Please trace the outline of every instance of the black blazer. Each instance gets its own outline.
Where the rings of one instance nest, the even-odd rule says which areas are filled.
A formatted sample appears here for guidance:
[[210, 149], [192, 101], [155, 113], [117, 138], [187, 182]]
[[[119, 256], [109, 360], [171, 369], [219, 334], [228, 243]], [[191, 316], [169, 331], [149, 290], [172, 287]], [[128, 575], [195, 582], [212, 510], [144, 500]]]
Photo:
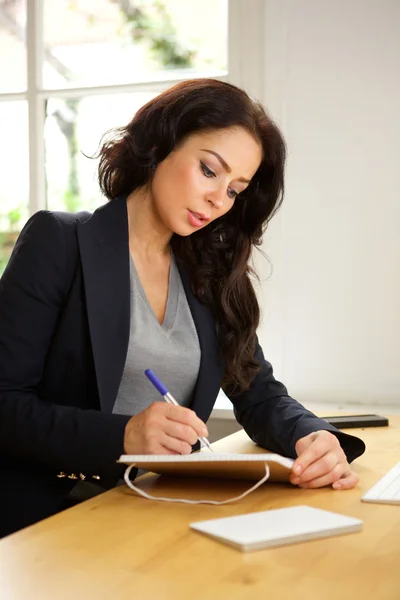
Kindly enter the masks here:
[[[97, 475], [105, 487], [112, 487], [122, 475], [122, 468], [115, 461], [123, 451], [124, 430], [129, 417], [112, 414], [126, 359], [129, 335], [130, 307], [128, 229], [126, 198], [117, 198], [92, 213], [71, 214], [42, 211], [30, 218], [20, 235], [0, 285], [0, 473], [1, 487], [0, 536], [56, 512], [77, 480], [56, 477], [61, 472], [83, 474], [90, 480]], [[305, 409], [288, 395], [286, 388], [274, 379], [271, 365], [264, 359], [261, 348], [257, 346], [256, 357], [262, 366], [249, 391], [231, 398], [237, 420], [254, 441], [272, 451], [294, 457], [296, 440], [315, 430], [328, 429], [337, 435], [350, 461], [363, 453], [365, 446], [361, 440], [340, 432]], [[201, 351], [201, 361], [192, 408], [205, 423], [211, 412], [222, 382], [223, 366], [213, 320], [208, 309], [194, 297], [186, 273], [181, 268], [181, 275], [198, 334]]]

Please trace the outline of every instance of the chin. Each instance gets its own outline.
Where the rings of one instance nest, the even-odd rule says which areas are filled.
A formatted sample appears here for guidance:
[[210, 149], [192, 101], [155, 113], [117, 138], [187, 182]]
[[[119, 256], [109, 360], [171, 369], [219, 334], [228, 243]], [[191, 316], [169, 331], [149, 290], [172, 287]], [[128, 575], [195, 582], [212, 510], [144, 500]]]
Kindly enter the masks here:
[[207, 224], [202, 226], [203, 227], [193, 227], [190, 225], [184, 226], [179, 228], [179, 232], [177, 229], [176, 234], [181, 236], [182, 237], [187, 237], [204, 229], [210, 224], [208, 222]]
[[178, 228], [174, 229], [174, 234], [179, 236], [182, 237], [187, 237], [196, 232], [192, 229], [194, 228], [188, 228], [180, 227], [182, 228]]
[[176, 235], [180, 236], [181, 237], [187, 237], [198, 231], [204, 227], [198, 227], [196, 228], [192, 226], [188, 223], [181, 223], [183, 222], [175, 223], [177, 222], [169, 224], [169, 226], [170, 230]]

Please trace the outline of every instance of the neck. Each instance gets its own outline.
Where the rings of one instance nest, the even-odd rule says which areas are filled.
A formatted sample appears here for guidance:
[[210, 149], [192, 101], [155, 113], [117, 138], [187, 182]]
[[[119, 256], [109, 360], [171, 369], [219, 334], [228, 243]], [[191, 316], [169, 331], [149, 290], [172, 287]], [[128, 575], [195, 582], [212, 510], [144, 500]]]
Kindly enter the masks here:
[[154, 209], [150, 194], [147, 189], [141, 189], [133, 191], [128, 197], [127, 202], [128, 217], [129, 237], [129, 245], [132, 252], [143, 254], [149, 257], [170, 255], [170, 242], [172, 233], [161, 220]]

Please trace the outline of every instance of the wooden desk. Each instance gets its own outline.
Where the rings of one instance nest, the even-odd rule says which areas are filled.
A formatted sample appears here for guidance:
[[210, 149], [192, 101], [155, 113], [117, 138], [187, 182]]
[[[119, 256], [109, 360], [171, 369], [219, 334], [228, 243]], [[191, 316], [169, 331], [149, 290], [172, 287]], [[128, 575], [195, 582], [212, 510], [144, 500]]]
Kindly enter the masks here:
[[[367, 442], [367, 453], [353, 465], [361, 479], [358, 488], [350, 491], [334, 491], [330, 489], [304, 490], [281, 484], [266, 484], [242, 501], [226, 506], [193, 505], [158, 503], [137, 497], [126, 487], [117, 488], [0, 541], [0, 596], [2, 600], [82, 600], [138, 600], [220, 600], [259, 599], [340, 600], [353, 599], [400, 600], [400, 507], [360, 503], [360, 496], [400, 459], [400, 416], [390, 418], [390, 428], [375, 428], [353, 431]], [[246, 554], [189, 530], [188, 525], [192, 521], [295, 505], [306, 504], [364, 519], [364, 529], [359, 533]], [[156, 494], [221, 499], [236, 495], [246, 487], [247, 482], [213, 482], [202, 480], [165, 480], [152, 476], [147, 478], [146, 487]], [[242, 431], [213, 444], [219, 451], [250, 452], [255, 448]]]

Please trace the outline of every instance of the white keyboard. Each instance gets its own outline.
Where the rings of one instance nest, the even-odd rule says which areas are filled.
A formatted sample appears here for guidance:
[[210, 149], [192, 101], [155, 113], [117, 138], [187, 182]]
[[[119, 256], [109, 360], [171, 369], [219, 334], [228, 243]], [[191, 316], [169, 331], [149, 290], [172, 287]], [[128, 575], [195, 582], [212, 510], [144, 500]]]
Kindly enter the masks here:
[[362, 496], [361, 500], [365, 502], [395, 504], [400, 504], [400, 461], [389, 471], [367, 492]]

